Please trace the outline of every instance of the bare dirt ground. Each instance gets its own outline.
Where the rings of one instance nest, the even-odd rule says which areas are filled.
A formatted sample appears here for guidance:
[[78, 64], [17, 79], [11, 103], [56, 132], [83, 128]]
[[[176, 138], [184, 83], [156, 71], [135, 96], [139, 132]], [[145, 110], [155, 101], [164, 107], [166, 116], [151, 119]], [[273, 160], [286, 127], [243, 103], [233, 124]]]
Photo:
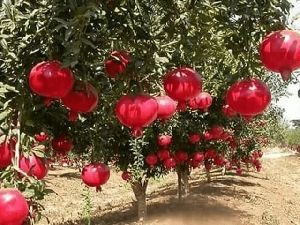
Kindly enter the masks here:
[[[207, 183], [205, 178], [200, 171], [194, 171], [191, 176], [191, 194], [179, 205], [176, 194], [177, 190], [176, 177], [174, 173], [162, 179], [150, 181], [148, 192], [149, 219], [143, 224], [150, 225], [267, 225], [300, 225], [300, 155], [274, 148], [265, 152], [263, 163], [263, 170], [259, 173], [250, 173], [239, 176], [230, 175], [214, 177], [211, 183]], [[81, 218], [84, 206], [82, 193], [84, 188], [80, 180], [80, 173], [76, 170], [68, 168], [57, 167], [49, 173], [46, 183], [51, 192], [42, 203], [46, 207], [45, 213], [52, 225], [83, 225], [87, 223]], [[92, 197], [92, 224], [99, 225], [136, 225], [136, 212], [133, 201], [133, 195], [129, 185], [120, 178], [120, 173], [113, 172], [110, 180], [103, 188], [102, 193], [96, 193], [94, 189], [89, 190]], [[38, 225], [47, 225], [46, 220], [42, 220]]]

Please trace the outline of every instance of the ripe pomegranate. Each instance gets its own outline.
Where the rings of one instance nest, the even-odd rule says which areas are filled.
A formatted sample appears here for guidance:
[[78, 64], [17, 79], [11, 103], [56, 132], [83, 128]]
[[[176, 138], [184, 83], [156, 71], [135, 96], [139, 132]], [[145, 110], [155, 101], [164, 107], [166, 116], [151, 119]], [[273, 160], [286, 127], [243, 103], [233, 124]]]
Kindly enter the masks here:
[[210, 128], [208, 132], [211, 134], [213, 140], [214, 139], [220, 139], [222, 135], [224, 132], [224, 128], [221, 126], [212, 126], [214, 127]]
[[34, 137], [37, 142], [43, 142], [48, 140], [48, 135], [44, 132], [40, 132], [40, 133], [35, 135]]
[[183, 110], [186, 106], [185, 102], [197, 96], [202, 90], [202, 83], [200, 75], [197, 72], [190, 68], [185, 67], [181, 67], [174, 70], [170, 71], [165, 75], [164, 82], [164, 89], [168, 96], [177, 101], [178, 101], [178, 108]]
[[41, 96], [51, 98], [61, 98], [67, 95], [70, 90], [72, 89], [74, 81], [74, 77], [72, 71], [67, 68], [63, 68], [61, 63], [58, 61], [45, 61], [40, 63], [39, 63], [32, 68], [29, 75], [29, 85], [32, 91]]
[[204, 154], [204, 158], [207, 159], [214, 159], [217, 155], [216, 151], [213, 149], [208, 149]]
[[233, 110], [237, 112], [243, 116], [254, 116], [262, 113], [266, 109], [269, 104], [271, 100], [271, 94], [267, 86], [262, 81], [252, 78], [254, 79], [245, 79], [237, 82], [232, 85], [227, 92], [226, 99], [227, 103]]
[[203, 133], [203, 137], [205, 141], [209, 141], [213, 139], [213, 138], [212, 134], [208, 131], [206, 131]]
[[159, 136], [158, 137], [158, 145], [163, 147], [167, 147], [171, 144], [172, 140], [172, 136], [168, 135], [161, 135]]
[[27, 174], [27, 175], [32, 176], [39, 180], [43, 179], [47, 174], [48, 172], [48, 164], [47, 160], [36, 156], [33, 154], [26, 158], [25, 156], [21, 156], [19, 165], [21, 170]]
[[105, 68], [107, 73], [111, 78], [115, 78], [118, 74], [120, 74], [124, 72], [128, 64], [130, 63], [131, 59], [129, 55], [126, 51], [113, 51], [110, 56], [111, 59], [109, 59], [105, 60]]
[[230, 118], [236, 116], [237, 113], [228, 105], [223, 105], [222, 107], [222, 111], [224, 115], [228, 118]]
[[157, 154], [151, 153], [146, 156], [145, 161], [150, 167], [153, 167], [157, 164], [158, 160], [158, 159], [156, 155]]
[[131, 173], [127, 171], [123, 171], [121, 176], [124, 181], [129, 181], [131, 178]]
[[204, 110], [202, 111], [207, 111], [210, 106], [211, 106], [212, 102], [212, 98], [210, 94], [206, 92], [201, 92], [195, 97], [189, 100], [189, 105], [191, 109], [199, 109], [197, 108]]
[[187, 152], [186, 152], [182, 150], [179, 150], [175, 152], [175, 158], [177, 163], [179, 163], [179, 164], [184, 162], [188, 160], [188, 156]]
[[158, 151], [157, 154], [158, 157], [160, 161], [163, 161], [170, 157], [170, 151], [167, 149], [162, 149]]
[[224, 157], [222, 155], [218, 155], [218, 153], [214, 158], [214, 164], [217, 166], [223, 166], [225, 163]]
[[98, 103], [98, 94], [96, 89], [89, 83], [81, 81], [77, 81], [74, 86], [73, 90], [70, 91], [66, 96], [61, 99], [63, 104], [68, 108], [70, 109], [69, 120], [72, 121], [76, 120], [76, 114], [78, 118], [78, 113], [88, 113], [94, 110], [96, 107]]
[[199, 162], [200, 164], [203, 160], [204, 162], [204, 156], [202, 152], [195, 152], [193, 155], [192, 160], [195, 161]]
[[242, 169], [241, 168], [237, 168], [236, 170], [236, 174], [239, 176], [243, 175], [242, 174]]
[[65, 135], [59, 135], [61, 136], [55, 137], [52, 141], [52, 147], [54, 151], [58, 154], [62, 155], [66, 155], [68, 152], [72, 150], [73, 146], [72, 140], [68, 137]]
[[9, 139], [11, 140], [7, 142], [5, 140], [4, 142], [0, 144], [0, 169], [3, 169], [7, 167], [12, 164], [13, 151], [15, 147], [15, 141], [13, 139]]
[[170, 118], [175, 114], [177, 105], [177, 102], [172, 99], [168, 96], [159, 96], [155, 98], [158, 104], [158, 107], [157, 118], [161, 120], [166, 120]]
[[195, 144], [199, 142], [201, 139], [201, 137], [199, 133], [192, 133], [194, 134], [189, 134], [189, 138], [188, 136], [189, 141], [191, 144]]
[[165, 159], [163, 162], [164, 167], [168, 170], [172, 169], [176, 167], [176, 160], [172, 157]]
[[157, 117], [158, 105], [156, 99], [148, 95], [139, 95], [135, 96], [125, 95], [120, 98], [116, 105], [115, 109], [115, 113], [120, 122], [127, 127], [132, 128], [132, 132], [135, 137], [142, 136], [142, 127], [145, 127], [152, 123]]
[[266, 68], [274, 72], [279, 72], [284, 80], [288, 80], [292, 71], [300, 68], [300, 35], [298, 32], [290, 30], [280, 30], [271, 33], [264, 38], [261, 44], [260, 49], [260, 57], [263, 64]]
[[84, 166], [81, 176], [82, 181], [88, 186], [92, 187], [96, 187], [96, 189], [97, 191], [101, 189], [101, 187], [100, 186], [105, 184], [108, 180], [110, 176], [110, 170], [108, 166], [106, 164], [102, 163], [91, 163], [89, 164]]
[[26, 219], [29, 212], [29, 208], [26, 200], [22, 194], [21, 192], [16, 189], [1, 189], [0, 192], [0, 225], [22, 225]]
[[194, 169], [198, 167], [199, 167], [200, 163], [201, 162], [193, 159], [190, 159], [189, 163], [192, 168]]

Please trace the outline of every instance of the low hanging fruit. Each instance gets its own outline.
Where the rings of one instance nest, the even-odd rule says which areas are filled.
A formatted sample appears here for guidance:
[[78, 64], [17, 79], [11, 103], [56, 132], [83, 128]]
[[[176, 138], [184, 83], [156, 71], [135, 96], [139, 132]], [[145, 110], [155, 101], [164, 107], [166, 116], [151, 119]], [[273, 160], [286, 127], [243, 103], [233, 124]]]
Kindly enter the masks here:
[[105, 60], [104, 65], [105, 63], [105, 69], [107, 74], [112, 78], [114, 78], [119, 74], [123, 73], [126, 69], [128, 64], [130, 63], [131, 59], [129, 55], [126, 51], [113, 51], [110, 56], [110, 59]]
[[47, 61], [39, 63], [32, 68], [29, 75], [29, 85], [31, 90], [37, 94], [44, 97], [56, 99], [60, 98], [65, 97], [72, 88], [73, 87], [74, 79], [73, 73], [67, 68], [63, 68], [61, 62], [52, 60], [54, 61]]
[[96, 191], [101, 190], [101, 186], [103, 185], [109, 180], [110, 176], [110, 170], [108, 166], [106, 164], [102, 163], [91, 163], [83, 167], [81, 177], [82, 181], [88, 186], [91, 187], [96, 187]]
[[65, 155], [70, 151], [72, 150], [73, 146], [72, 140], [68, 137], [65, 135], [60, 135], [60, 136], [53, 138], [52, 143], [52, 147], [55, 152], [60, 155]]
[[35, 135], [34, 137], [37, 142], [42, 142], [47, 141], [49, 137], [48, 136], [45, 132], [40, 132], [40, 133]]
[[226, 116], [228, 118], [230, 118], [236, 116], [237, 113], [228, 105], [227, 104], [222, 106], [222, 111], [225, 117]]
[[145, 161], [150, 167], [154, 167], [157, 163], [158, 161], [158, 157], [155, 155], [157, 154], [151, 153], [147, 155], [145, 159]]
[[81, 81], [77, 81], [74, 86], [72, 90], [64, 97], [61, 99], [63, 104], [68, 108], [70, 109], [69, 118], [70, 121], [76, 121], [78, 117], [78, 113], [88, 113], [92, 111], [97, 107], [98, 101], [98, 94], [96, 89], [89, 83]]
[[15, 189], [1, 189], [0, 192], [0, 225], [22, 225], [26, 219], [29, 212], [29, 208], [26, 200], [20, 191], [19, 191]]
[[158, 145], [164, 148], [168, 148], [169, 144], [170, 145], [172, 141], [172, 136], [168, 135], [160, 135], [159, 137], [158, 135], [157, 141]]
[[131, 173], [127, 171], [123, 171], [121, 175], [122, 179], [125, 181], [129, 181], [131, 178]]
[[190, 143], [193, 144], [194, 144], [198, 143], [201, 139], [201, 135], [198, 133], [192, 133], [194, 134], [189, 134], [188, 138]]
[[25, 156], [21, 156], [19, 165], [21, 170], [25, 173], [30, 176], [32, 176], [39, 180], [43, 179], [46, 176], [48, 172], [48, 163], [46, 159], [38, 157], [33, 154], [26, 158]]
[[300, 68], [300, 33], [292, 30], [279, 30], [272, 33], [265, 37], [262, 42], [260, 48], [260, 57], [263, 64], [266, 68], [274, 72], [280, 73], [283, 79], [284, 80], [288, 80], [292, 72], [293, 71]]
[[243, 116], [254, 116], [262, 113], [268, 106], [271, 100], [271, 94], [269, 89], [266, 84], [259, 80], [254, 78], [250, 79], [246, 79], [239, 81], [235, 83], [228, 89], [226, 97], [226, 102], [232, 109], [238, 113]]
[[202, 83], [200, 75], [197, 72], [190, 68], [184, 67], [182, 67], [168, 72], [165, 76], [163, 83], [166, 94], [176, 101], [178, 101], [178, 108], [181, 110], [185, 109], [186, 105], [186, 101], [195, 97], [202, 91]]
[[164, 164], [165, 169], [169, 170], [175, 168], [176, 166], [176, 161], [174, 157], [169, 157], [171, 158], [168, 158], [163, 161], [163, 166]]
[[177, 163], [179, 164], [183, 163], [188, 160], [188, 156], [187, 152], [186, 152], [182, 150], [177, 150], [175, 153], [175, 158]]
[[7, 167], [12, 164], [13, 151], [15, 147], [15, 141], [13, 139], [9, 139], [11, 140], [7, 142], [5, 140], [4, 142], [0, 144], [0, 169], [3, 169]]
[[158, 104], [157, 120], [158, 119], [163, 120], [166, 120], [170, 118], [175, 114], [177, 106], [177, 102], [170, 98], [171, 97], [165, 96], [158, 96], [157, 98], [156, 96], [156, 100]]
[[120, 98], [116, 105], [115, 109], [115, 113], [120, 122], [124, 125], [132, 129], [132, 134], [137, 137], [142, 135], [142, 128], [147, 126], [151, 124], [157, 117], [157, 113], [158, 107], [157, 101], [152, 97], [148, 95], [136, 95], [138, 96], [125, 95]]
[[211, 105], [213, 100], [210, 94], [206, 92], [201, 92], [195, 97], [189, 100], [189, 104], [190, 108], [194, 110], [196, 109], [200, 109], [204, 111], [207, 111]]
[[163, 161], [170, 157], [170, 151], [167, 149], [162, 149], [158, 151], [157, 154], [158, 157], [160, 161]]

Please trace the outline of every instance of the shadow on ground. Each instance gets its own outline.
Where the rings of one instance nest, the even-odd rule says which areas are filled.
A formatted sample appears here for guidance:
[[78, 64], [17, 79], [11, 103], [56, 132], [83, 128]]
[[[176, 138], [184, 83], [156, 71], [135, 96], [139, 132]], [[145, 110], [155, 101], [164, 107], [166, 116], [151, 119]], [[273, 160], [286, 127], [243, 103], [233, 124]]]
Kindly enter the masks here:
[[[224, 225], [241, 224], [240, 218], [248, 216], [244, 212], [228, 207], [213, 199], [216, 196], [244, 196], [248, 194], [246, 191], [238, 191], [232, 187], [233, 185], [242, 186], [250, 186], [257, 185], [250, 182], [235, 180], [218, 179], [210, 183], [197, 180], [191, 180], [191, 193], [187, 198], [180, 202], [178, 200], [176, 194], [177, 192], [176, 185], [172, 184], [165, 185], [148, 195], [148, 221], [143, 224], [164, 225], [199, 225], [203, 224], [207, 225], [220, 224]], [[132, 203], [129, 203], [125, 206], [119, 206], [98, 211], [91, 219], [91, 224], [98, 225], [125, 225], [129, 224], [133, 225], [136, 220], [136, 208], [132, 207]], [[76, 220], [57, 224], [54, 225], [82, 225], [87, 223], [83, 220]]]

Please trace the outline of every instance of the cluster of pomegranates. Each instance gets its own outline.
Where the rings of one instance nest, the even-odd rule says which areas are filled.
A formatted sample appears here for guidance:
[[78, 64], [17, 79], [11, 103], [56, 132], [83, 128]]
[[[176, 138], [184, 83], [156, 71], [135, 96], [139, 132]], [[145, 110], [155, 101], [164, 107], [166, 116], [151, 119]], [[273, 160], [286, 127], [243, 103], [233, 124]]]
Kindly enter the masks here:
[[67, 68], [64, 68], [60, 62], [55, 60], [50, 60], [39, 63], [32, 68], [29, 75], [29, 85], [31, 90], [35, 93], [45, 98], [45, 104], [48, 105], [55, 99], [60, 99], [63, 105], [65, 106], [70, 110], [69, 115], [69, 121], [76, 121], [79, 113], [88, 113], [94, 110], [98, 103], [98, 95], [97, 91], [92, 84], [84, 81], [75, 81], [74, 76], [71, 70]]

